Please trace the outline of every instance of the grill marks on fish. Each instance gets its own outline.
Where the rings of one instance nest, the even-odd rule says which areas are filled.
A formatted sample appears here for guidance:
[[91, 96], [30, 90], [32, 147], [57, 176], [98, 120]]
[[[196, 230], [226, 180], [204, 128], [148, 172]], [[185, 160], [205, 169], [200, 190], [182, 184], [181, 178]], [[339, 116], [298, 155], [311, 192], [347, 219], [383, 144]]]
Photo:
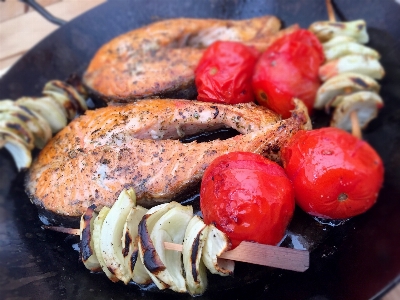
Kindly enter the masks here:
[[[122, 189], [132, 187], [136, 190], [137, 204], [148, 207], [171, 200], [197, 186], [201, 180], [204, 171], [211, 161], [222, 154], [234, 151], [247, 151], [261, 154], [277, 161], [280, 161], [280, 150], [294, 133], [303, 128], [309, 128], [309, 119], [303, 106], [299, 102], [299, 107], [292, 118], [282, 120], [274, 113], [262, 107], [252, 104], [227, 105], [183, 100], [145, 100], [118, 107], [107, 107], [91, 111], [73, 121], [53, 138], [43, 150], [33, 164], [27, 177], [26, 191], [34, 203], [56, 214], [67, 216], [80, 216], [86, 208], [93, 203], [100, 207], [112, 205]], [[236, 129], [240, 134], [228, 139], [199, 143], [195, 142], [183, 143], [178, 140], [183, 136], [224, 127]], [[219, 113], [215, 114], [216, 108]]]
[[265, 16], [246, 20], [188, 19], [173, 19], [157, 22], [121, 35], [115, 38], [100, 48], [90, 63], [84, 75], [84, 84], [98, 97], [107, 102], [119, 102], [126, 103], [145, 98], [165, 98], [169, 97], [193, 99], [197, 93], [194, 84], [194, 71], [202, 55], [205, 48], [217, 40], [224, 40], [239, 41], [264, 49], [280, 28], [280, 22], [275, 16]]

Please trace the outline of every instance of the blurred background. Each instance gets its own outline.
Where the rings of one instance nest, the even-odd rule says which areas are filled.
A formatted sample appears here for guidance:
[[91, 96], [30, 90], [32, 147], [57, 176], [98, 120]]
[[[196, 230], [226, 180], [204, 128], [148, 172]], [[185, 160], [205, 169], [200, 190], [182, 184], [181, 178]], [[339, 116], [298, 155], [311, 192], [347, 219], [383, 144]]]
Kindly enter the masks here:
[[[26, 52], [46, 36], [56, 29], [59, 26], [45, 19], [27, 3], [17, 0], [0, 0], [0, 77]], [[98, 5], [107, 0], [37, 0], [35, 1], [48, 11], [52, 15], [66, 21], [70, 20]]]

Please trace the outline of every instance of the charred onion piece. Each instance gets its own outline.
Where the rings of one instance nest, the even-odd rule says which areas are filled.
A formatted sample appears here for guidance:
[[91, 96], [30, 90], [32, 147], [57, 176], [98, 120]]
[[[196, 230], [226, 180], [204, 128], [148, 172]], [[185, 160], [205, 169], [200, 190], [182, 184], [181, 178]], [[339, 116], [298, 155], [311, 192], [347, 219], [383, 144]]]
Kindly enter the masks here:
[[204, 293], [207, 287], [207, 277], [206, 268], [202, 259], [202, 253], [209, 228], [200, 217], [194, 216], [190, 221], [186, 229], [182, 250], [184, 270], [186, 275], [186, 284], [188, 292], [193, 296], [200, 295]]
[[367, 76], [361, 74], [355, 73], [345, 73], [336, 76], [326, 81], [319, 89], [316, 96], [316, 101], [314, 105], [315, 109], [324, 109], [327, 105], [330, 106], [332, 102], [336, 97], [344, 94], [348, 94], [359, 91], [372, 91], [379, 92], [380, 86], [375, 80]]
[[151, 278], [147, 273], [142, 262], [141, 261], [138, 256], [139, 255], [138, 244], [138, 227], [139, 223], [148, 210], [140, 206], [135, 206], [137, 207], [132, 208], [127, 217], [124, 227], [122, 237], [122, 242], [123, 248], [122, 252], [124, 257], [124, 263], [127, 267], [130, 273], [130, 275], [133, 281], [139, 284], [147, 284], [151, 283]]
[[94, 221], [98, 214], [93, 210], [97, 207], [94, 205], [90, 205], [85, 214], [81, 216], [80, 225], [80, 255], [83, 262], [86, 268], [94, 272], [100, 271], [101, 267], [96, 255], [94, 248], [93, 230], [94, 226]]
[[319, 76], [322, 81], [325, 81], [339, 74], [351, 72], [365, 75], [371, 77], [375, 79], [382, 79], [385, 73], [383, 68], [376, 57], [358, 54], [351, 54], [329, 61], [324, 65], [320, 67], [319, 72]]
[[351, 131], [353, 126], [352, 127], [351, 116], [352, 112], [357, 113], [359, 125], [362, 129], [366, 127], [368, 123], [378, 115], [378, 110], [383, 106], [383, 102], [380, 96], [374, 92], [368, 91], [361, 91], [348, 95], [338, 96], [332, 104], [333, 107], [335, 107], [331, 122], [331, 126], [341, 128], [345, 130]]
[[230, 241], [226, 235], [212, 224], [210, 224], [208, 233], [203, 250], [203, 261], [205, 265], [211, 273], [216, 274], [223, 276], [233, 275], [234, 267], [234, 261], [218, 258], [222, 253], [228, 251], [231, 247]]
[[368, 43], [369, 39], [368, 34], [366, 30], [366, 24], [364, 20], [357, 20], [349, 22], [339, 22], [321, 21], [313, 23], [308, 29], [315, 34], [321, 42], [327, 41], [337, 36], [347, 36], [355, 39], [359, 43], [363, 44]]
[[5, 147], [12, 156], [18, 170], [19, 171], [29, 168], [32, 162], [31, 151], [27, 148], [25, 144], [15, 137], [9, 133], [0, 131], [0, 147]]
[[111, 281], [116, 282], [118, 281], [118, 278], [112, 273], [110, 271], [107, 267], [102, 254], [103, 253], [102, 248], [101, 241], [101, 232], [104, 221], [110, 210], [111, 209], [107, 207], [103, 207], [94, 221], [94, 229], [93, 233], [94, 245], [95, 252], [98, 259], [100, 265], [103, 271], [106, 275]]
[[138, 242], [139, 250], [139, 256], [146, 269], [146, 270], [153, 281], [160, 290], [165, 289], [169, 287], [166, 283], [158, 279], [157, 274], [165, 270], [167, 268], [161, 260], [151, 239], [150, 235], [157, 221], [166, 213], [173, 208], [179, 206], [180, 204], [176, 202], [171, 202], [156, 206], [150, 209], [143, 218], [139, 224], [139, 244]]
[[124, 258], [122, 248], [122, 234], [125, 222], [130, 211], [136, 204], [136, 198], [134, 190], [132, 188], [128, 190], [123, 190], [105, 218], [101, 231], [100, 241], [103, 259], [108, 269], [120, 280], [127, 284], [131, 279], [129, 268], [124, 263]]
[[150, 237], [153, 243], [155, 250], [158, 254], [159, 258], [166, 268], [156, 273], [155, 276], [161, 281], [168, 285], [169, 288], [177, 292], [186, 292], [186, 286], [185, 279], [182, 272], [182, 253], [177, 251], [172, 251], [164, 249], [164, 242], [171, 242], [177, 244], [182, 244], [187, 226], [190, 220], [193, 216], [193, 210], [191, 206], [185, 206], [179, 205], [172, 208], [161, 217], [154, 226], [150, 234]]

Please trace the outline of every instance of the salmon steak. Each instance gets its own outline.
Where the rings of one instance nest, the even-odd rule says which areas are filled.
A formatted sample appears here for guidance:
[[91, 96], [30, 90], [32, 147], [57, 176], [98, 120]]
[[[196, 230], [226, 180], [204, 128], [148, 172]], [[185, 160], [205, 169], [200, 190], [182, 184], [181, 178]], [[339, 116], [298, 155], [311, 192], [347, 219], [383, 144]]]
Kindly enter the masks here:
[[264, 16], [245, 20], [191, 19], [184, 18], [172, 19], [157, 22], [121, 35], [102, 46], [94, 56], [83, 76], [83, 83], [93, 96], [106, 102], [128, 103], [145, 98], [171, 98], [194, 99], [197, 94], [194, 82], [194, 71], [206, 47], [218, 40], [239, 41], [256, 47], [261, 50], [265, 49], [271, 42], [281, 25], [280, 21], [275, 16]]
[[[82, 215], [90, 205], [111, 207], [123, 189], [133, 187], [136, 192], [137, 204], [148, 207], [169, 201], [199, 185], [204, 171], [215, 158], [226, 153], [236, 151], [247, 151], [260, 154], [280, 163], [280, 150], [296, 132], [302, 129], [311, 129], [310, 120], [303, 102], [298, 101], [291, 117], [283, 120], [275, 113], [263, 107], [252, 104], [227, 105], [187, 100], [150, 100], [140, 101], [122, 106], [110, 106], [87, 112], [74, 120], [54, 137], [50, 141], [40, 153], [30, 169], [26, 179], [26, 190], [32, 202], [41, 208], [58, 215], [76, 217]], [[234, 128], [239, 135], [223, 140], [218, 139], [207, 142], [196, 142], [182, 143], [179, 138], [201, 132], [214, 130], [220, 128]]]

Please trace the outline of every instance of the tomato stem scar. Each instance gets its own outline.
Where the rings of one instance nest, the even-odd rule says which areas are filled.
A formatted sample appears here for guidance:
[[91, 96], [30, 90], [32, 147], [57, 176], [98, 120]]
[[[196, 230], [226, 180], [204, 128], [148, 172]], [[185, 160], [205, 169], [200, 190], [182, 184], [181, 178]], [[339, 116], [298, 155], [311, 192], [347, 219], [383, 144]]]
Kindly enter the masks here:
[[340, 201], [344, 201], [348, 199], [348, 195], [344, 193], [340, 193], [342, 194], [339, 194], [338, 199]]

